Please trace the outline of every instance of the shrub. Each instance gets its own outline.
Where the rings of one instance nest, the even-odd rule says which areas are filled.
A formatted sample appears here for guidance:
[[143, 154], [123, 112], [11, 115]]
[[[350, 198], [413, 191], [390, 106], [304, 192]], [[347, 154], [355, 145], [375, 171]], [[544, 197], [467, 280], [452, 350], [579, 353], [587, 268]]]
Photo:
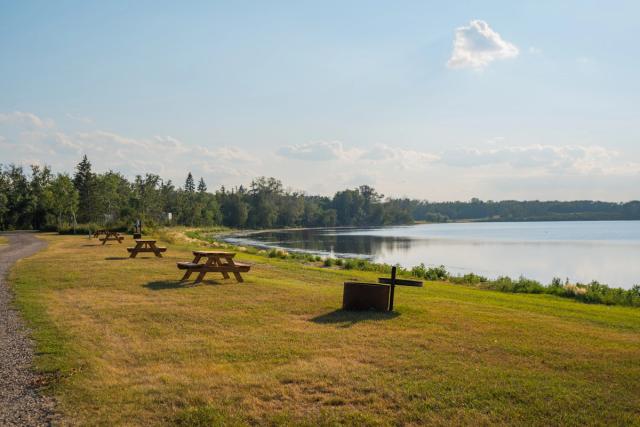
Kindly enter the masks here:
[[354, 269], [356, 266], [356, 264], [354, 260], [350, 259], [345, 259], [343, 263], [343, 269], [348, 270]]
[[[427, 268], [423, 262], [419, 265], [414, 267], [410, 270], [410, 274], [414, 276], [419, 278], [423, 278], [427, 280], [436, 281], [443, 281], [449, 279], [449, 274], [443, 265], [436, 267], [431, 267]], [[407, 270], [400, 269], [404, 272]]]
[[448, 279], [452, 282], [459, 284], [467, 284], [476, 285], [482, 283], [488, 282], [488, 279], [486, 277], [472, 273], [469, 273], [462, 276], [453, 276]]
[[330, 267], [334, 265], [334, 260], [331, 258], [326, 258], [324, 261], [323, 265], [326, 267]]
[[76, 224], [75, 231], [73, 226], [69, 224], [58, 227], [57, 231], [60, 234], [70, 234], [87, 235], [92, 233], [99, 229], [105, 229], [122, 232], [127, 232], [127, 226], [124, 224], [113, 224], [106, 226], [101, 225], [94, 223], [87, 223], [85, 224]]

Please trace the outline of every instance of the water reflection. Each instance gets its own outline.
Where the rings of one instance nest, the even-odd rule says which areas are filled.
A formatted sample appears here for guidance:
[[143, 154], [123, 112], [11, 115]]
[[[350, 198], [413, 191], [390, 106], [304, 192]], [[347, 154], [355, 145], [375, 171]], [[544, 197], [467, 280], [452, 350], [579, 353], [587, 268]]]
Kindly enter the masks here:
[[568, 278], [574, 281], [586, 282], [596, 280], [615, 286], [629, 287], [640, 282], [640, 221], [608, 222], [486, 223], [458, 224], [435, 224], [404, 227], [292, 230], [257, 233], [233, 242], [268, 247], [278, 247], [293, 251], [302, 251], [341, 257], [365, 257], [378, 262], [397, 263], [409, 267], [422, 263], [429, 265], [445, 265], [449, 271], [462, 274], [472, 272], [492, 277], [507, 275], [515, 277], [522, 275], [548, 283], [553, 277]]

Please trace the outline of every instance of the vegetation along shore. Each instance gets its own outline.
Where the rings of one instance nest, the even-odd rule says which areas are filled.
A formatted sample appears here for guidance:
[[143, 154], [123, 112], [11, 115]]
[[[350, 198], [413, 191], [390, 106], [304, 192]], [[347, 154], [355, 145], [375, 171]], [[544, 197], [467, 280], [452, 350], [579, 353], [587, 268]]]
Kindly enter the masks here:
[[0, 230], [15, 229], [57, 230], [63, 232], [85, 232], [92, 227], [101, 227], [107, 224], [114, 229], [128, 229], [137, 218], [147, 226], [161, 225], [208, 226], [222, 225], [237, 228], [262, 229], [288, 227], [369, 226], [402, 224], [411, 224], [415, 222], [483, 221], [602, 220], [640, 220], [640, 200], [621, 203], [593, 201], [485, 201], [474, 199], [464, 202], [435, 202], [381, 195], [374, 188], [365, 185], [336, 192], [333, 196], [310, 195], [304, 192], [288, 189], [279, 179], [262, 177], [254, 179], [249, 185], [230, 188], [222, 187], [211, 193], [202, 177], [197, 182], [189, 171], [183, 186], [178, 185], [155, 174], [138, 175], [131, 181], [117, 171], [95, 173], [86, 155], [72, 173], [54, 173], [48, 166], [32, 166], [30, 173], [15, 165], [0, 165]]

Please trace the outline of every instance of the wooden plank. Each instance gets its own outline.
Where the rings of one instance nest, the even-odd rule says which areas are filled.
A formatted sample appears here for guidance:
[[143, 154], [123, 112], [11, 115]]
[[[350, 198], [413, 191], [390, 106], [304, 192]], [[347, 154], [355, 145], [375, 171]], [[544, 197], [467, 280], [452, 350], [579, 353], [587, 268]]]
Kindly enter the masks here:
[[233, 252], [221, 251], [193, 251], [194, 256], [195, 255], [205, 256], [216, 256], [214, 255], [223, 256], [229, 256], [233, 257], [237, 254]]
[[201, 264], [189, 262], [179, 262], [178, 261], [177, 266], [179, 269], [198, 269], [203, 267], [204, 265], [205, 264]]
[[[418, 287], [422, 287], [424, 282], [415, 280], [400, 279], [396, 279], [395, 281], [395, 285], [409, 286]], [[390, 278], [378, 278], [378, 283], [383, 284], [391, 284], [392, 279]]]
[[209, 266], [204, 264], [198, 264], [202, 266], [197, 269], [201, 271], [227, 273], [242, 272], [246, 272], [250, 271], [250, 266], [233, 266], [221, 265], [223, 266], [213, 265]]

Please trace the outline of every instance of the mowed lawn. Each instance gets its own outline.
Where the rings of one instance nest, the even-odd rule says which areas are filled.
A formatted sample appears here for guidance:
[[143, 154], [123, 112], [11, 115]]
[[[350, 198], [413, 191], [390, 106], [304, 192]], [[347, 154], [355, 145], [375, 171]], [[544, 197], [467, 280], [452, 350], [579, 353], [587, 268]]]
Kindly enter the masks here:
[[349, 425], [502, 424], [551, 425], [640, 424], [640, 309], [590, 305], [550, 296], [505, 294], [442, 283], [426, 283], [424, 288], [396, 288], [396, 314], [341, 313], [342, 282], [352, 278], [374, 280], [377, 274], [337, 270], [239, 253], [238, 259], [253, 265], [245, 283], [217, 279], [195, 286], [180, 285], [176, 261], [191, 260], [190, 247], [171, 245], [163, 258], [126, 258], [131, 239], [102, 246], [96, 239], [42, 235], [49, 245], [45, 251], [18, 263], [10, 275], [20, 306], [33, 328], [39, 348], [38, 367], [50, 374], [49, 392], [57, 397], [65, 424], [116, 425], [182, 424], [187, 425]]

